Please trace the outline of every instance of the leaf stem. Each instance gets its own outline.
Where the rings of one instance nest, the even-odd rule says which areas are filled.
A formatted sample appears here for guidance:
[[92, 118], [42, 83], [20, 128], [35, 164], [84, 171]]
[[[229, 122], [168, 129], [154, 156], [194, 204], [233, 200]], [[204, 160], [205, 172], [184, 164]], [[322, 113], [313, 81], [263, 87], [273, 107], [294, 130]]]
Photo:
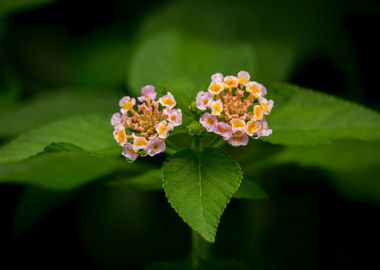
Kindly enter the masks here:
[[193, 144], [192, 145], [192, 149], [198, 152], [201, 152], [203, 149], [201, 142], [201, 140], [200, 136], [194, 136]]
[[201, 260], [205, 260], [208, 258], [209, 252], [209, 248], [208, 244], [196, 231], [192, 230], [192, 252], [191, 256], [192, 262], [192, 269], [194, 270], [198, 270], [199, 268], [200, 262]]

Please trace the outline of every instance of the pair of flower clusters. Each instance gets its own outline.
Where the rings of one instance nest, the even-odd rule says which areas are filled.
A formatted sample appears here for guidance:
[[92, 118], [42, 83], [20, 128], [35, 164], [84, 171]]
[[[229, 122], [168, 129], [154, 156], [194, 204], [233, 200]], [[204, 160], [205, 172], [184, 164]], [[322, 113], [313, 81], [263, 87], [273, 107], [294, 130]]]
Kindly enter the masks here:
[[249, 137], [258, 138], [262, 136], [269, 136], [272, 132], [265, 119], [265, 116], [270, 114], [273, 106], [273, 101], [265, 98], [267, 91], [263, 85], [254, 81], [250, 81], [250, 76], [248, 72], [244, 71], [240, 71], [237, 76], [228, 76], [224, 77], [221, 73], [217, 73], [211, 76], [211, 83], [208, 88], [207, 92], [200, 91], [196, 98], [196, 104], [198, 109], [205, 112], [200, 119], [200, 123], [204, 126], [207, 131], [212, 132], [222, 137], [233, 146], [240, 146], [245, 145], [249, 142]]
[[[211, 82], [207, 92], [201, 91], [196, 96], [196, 106], [200, 111], [204, 112], [200, 119], [200, 123], [208, 132], [212, 132], [220, 136], [234, 146], [247, 145], [249, 137], [258, 138], [262, 136], [269, 136], [272, 132], [264, 117], [270, 114], [274, 102], [265, 98], [267, 90], [264, 86], [254, 81], [250, 81], [250, 74], [245, 71], [241, 71], [235, 76], [224, 76], [219, 72], [211, 76]], [[114, 127], [114, 136], [117, 143], [123, 147], [123, 155], [133, 162], [139, 156], [153, 156], [166, 150], [165, 140], [172, 129], [182, 124], [182, 113], [180, 109], [175, 109], [176, 102], [171, 92], [156, 100], [157, 94], [153, 86], [147, 85], [141, 89], [142, 96], [138, 97], [138, 106], [135, 99], [128, 96], [122, 98], [119, 103], [121, 113], [115, 113], [112, 117], [111, 122]]]
[[122, 155], [133, 161], [139, 156], [153, 156], [166, 150], [165, 139], [168, 137], [169, 131], [182, 124], [182, 114], [181, 109], [175, 109], [176, 102], [173, 96], [170, 92], [156, 100], [157, 94], [153, 86], [147, 85], [141, 89], [142, 96], [138, 97], [139, 104], [137, 106], [135, 98], [127, 96], [123, 97], [119, 103], [121, 113], [116, 113], [112, 116], [111, 123], [114, 127], [113, 135], [118, 144], [123, 147]]

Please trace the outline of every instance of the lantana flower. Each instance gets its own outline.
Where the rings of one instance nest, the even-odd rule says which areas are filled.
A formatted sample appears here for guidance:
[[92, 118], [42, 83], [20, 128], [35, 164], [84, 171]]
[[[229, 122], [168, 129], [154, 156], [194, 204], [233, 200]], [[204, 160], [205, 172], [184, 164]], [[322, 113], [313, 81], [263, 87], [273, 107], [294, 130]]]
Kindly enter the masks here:
[[166, 150], [165, 139], [169, 136], [169, 132], [177, 126], [182, 125], [182, 114], [181, 109], [175, 109], [176, 102], [173, 96], [170, 92], [157, 100], [156, 101], [157, 93], [152, 85], [146, 85], [141, 90], [141, 96], [137, 98], [140, 104], [136, 104], [136, 99], [128, 96], [123, 97], [119, 102], [120, 112], [114, 114], [111, 119], [111, 123], [114, 128], [113, 134], [116, 141], [123, 148], [122, 155], [131, 161], [136, 160], [138, 156], [153, 156]]
[[224, 77], [220, 72], [212, 75], [210, 84], [207, 92], [203, 91], [199, 92], [196, 98], [196, 105], [199, 110], [204, 112], [200, 119], [200, 123], [208, 132], [212, 132], [220, 136], [227, 141], [233, 146], [242, 146], [247, 144], [250, 137], [257, 138], [271, 135], [272, 131], [268, 126], [265, 117], [269, 115], [273, 107], [273, 100], [269, 100], [264, 97], [267, 92], [266, 88], [261, 84], [251, 80], [250, 74], [246, 71], [241, 71], [235, 76], [228, 76]]

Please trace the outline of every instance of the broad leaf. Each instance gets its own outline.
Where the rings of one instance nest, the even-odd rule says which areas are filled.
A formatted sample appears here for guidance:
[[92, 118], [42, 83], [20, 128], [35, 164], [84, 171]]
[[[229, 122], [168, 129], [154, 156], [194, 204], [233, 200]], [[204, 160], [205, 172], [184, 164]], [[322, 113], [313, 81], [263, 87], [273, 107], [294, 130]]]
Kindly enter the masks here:
[[206, 89], [210, 81], [210, 76], [216, 72], [222, 72], [228, 74], [234, 74], [241, 70], [246, 70], [253, 71], [254, 67], [254, 57], [252, 49], [248, 46], [242, 45], [232, 45], [215, 43], [211, 43], [201, 39], [196, 39], [170, 32], [164, 32], [150, 37], [143, 42], [135, 53], [132, 60], [128, 76], [130, 86], [135, 94], [140, 94], [140, 88], [148, 83], [171, 92], [182, 102], [195, 96], [195, 92]]
[[183, 219], [187, 223], [205, 239], [210, 242], [214, 242], [217, 228], [220, 218], [229, 201], [240, 186], [242, 175], [239, 165], [222, 150], [214, 148], [206, 148], [200, 153], [187, 149], [183, 150], [173, 155], [165, 164], [163, 168], [163, 185], [167, 198], [172, 206]]
[[357, 104], [347, 101], [322, 93], [286, 84], [278, 84], [268, 90], [268, 98], [273, 99], [275, 104], [272, 113], [267, 119], [270, 126], [273, 130], [273, 134], [263, 140], [276, 144], [289, 145], [310, 145], [330, 142], [339, 139], [356, 139], [368, 141], [375, 140], [380, 140], [380, 114]]
[[0, 183], [14, 183], [41, 187], [49, 189], [60, 190], [68, 190], [80, 187], [86, 184], [109, 174], [117, 170], [124, 169], [130, 169], [132, 172], [140, 167], [134, 165], [130, 165], [122, 159], [114, 158], [101, 158], [75, 153], [62, 152], [64, 153], [52, 153], [17, 163], [0, 165]]
[[26, 103], [19, 103], [14, 105], [7, 113], [0, 115], [0, 136], [12, 136], [57, 119], [69, 117], [85, 113], [107, 113], [111, 114], [115, 109], [115, 105], [120, 97], [120, 94], [114, 92], [98, 93], [93, 91], [89, 93], [83, 92], [81, 88], [76, 91], [73, 89], [66, 89], [56, 93], [46, 94], [38, 97], [33, 100]]
[[61, 120], [30, 131], [22, 135], [0, 149], [0, 163], [17, 162], [28, 158], [44, 151], [46, 147], [53, 143], [66, 143], [74, 145], [83, 149], [84, 151], [92, 153], [104, 153], [109, 152], [109, 149], [114, 149], [115, 145], [112, 135], [112, 127], [109, 122], [110, 116], [108, 115], [94, 114]]
[[297, 146], [285, 147], [265, 158], [254, 163], [244, 164], [243, 168], [245, 174], [255, 178], [265, 179], [266, 174], [270, 173], [278, 166], [282, 166], [285, 164], [295, 164], [305, 167], [318, 168], [326, 172], [326, 183], [330, 185], [340, 193], [349, 198], [357, 200], [375, 203], [380, 203], [380, 183], [379, 179], [380, 171], [380, 143], [376, 142], [362, 142], [353, 140], [351, 141], [341, 141], [330, 144], [311, 146]]
[[[151, 191], [162, 190], [162, 174], [161, 170], [157, 169], [151, 169], [146, 172], [138, 175], [128, 176], [122, 179], [114, 180], [107, 182], [107, 185], [112, 186], [118, 187], [123, 186], [130, 186], [138, 190], [145, 191]], [[237, 192], [233, 196], [233, 198], [240, 199], [250, 199], [254, 200], [259, 199], [267, 199], [268, 197], [267, 193], [256, 183], [248, 179], [243, 179], [243, 180]]]
[[110, 186], [120, 187], [125, 186], [130, 186], [138, 190], [143, 191], [150, 191], [161, 190], [162, 188], [162, 173], [160, 169], [149, 169], [149, 167], [148, 167], [144, 169], [149, 171], [137, 175], [127, 176], [122, 179], [114, 180], [107, 182], [107, 185]]

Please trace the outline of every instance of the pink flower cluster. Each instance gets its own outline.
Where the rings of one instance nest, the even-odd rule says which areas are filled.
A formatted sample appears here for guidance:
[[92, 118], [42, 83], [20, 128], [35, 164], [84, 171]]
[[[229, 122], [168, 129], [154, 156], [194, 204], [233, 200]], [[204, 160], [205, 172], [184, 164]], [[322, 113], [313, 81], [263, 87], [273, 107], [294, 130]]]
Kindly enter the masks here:
[[182, 124], [182, 113], [180, 109], [175, 109], [176, 102], [173, 96], [170, 92], [157, 100], [156, 99], [157, 94], [153, 86], [147, 85], [141, 89], [142, 96], [138, 97], [139, 104], [136, 104], [136, 99], [128, 96], [123, 97], [119, 103], [120, 109], [120, 113], [115, 113], [111, 119], [111, 123], [114, 127], [113, 135], [118, 144], [124, 148], [122, 154], [131, 161], [135, 161], [138, 156], [153, 156], [166, 150], [166, 146], [164, 140], [168, 137], [169, 131]]
[[270, 114], [273, 106], [273, 101], [265, 98], [267, 91], [263, 85], [254, 81], [250, 81], [250, 74], [245, 71], [241, 71], [235, 76], [228, 76], [224, 77], [221, 73], [217, 73], [211, 76], [211, 83], [208, 88], [208, 92], [200, 91], [196, 98], [196, 104], [198, 109], [206, 112], [200, 117], [200, 122], [208, 132], [212, 132], [222, 137], [233, 146], [240, 146], [245, 145], [249, 142], [249, 137], [258, 138], [262, 136], [269, 136], [272, 132], [265, 119], [265, 116]]

